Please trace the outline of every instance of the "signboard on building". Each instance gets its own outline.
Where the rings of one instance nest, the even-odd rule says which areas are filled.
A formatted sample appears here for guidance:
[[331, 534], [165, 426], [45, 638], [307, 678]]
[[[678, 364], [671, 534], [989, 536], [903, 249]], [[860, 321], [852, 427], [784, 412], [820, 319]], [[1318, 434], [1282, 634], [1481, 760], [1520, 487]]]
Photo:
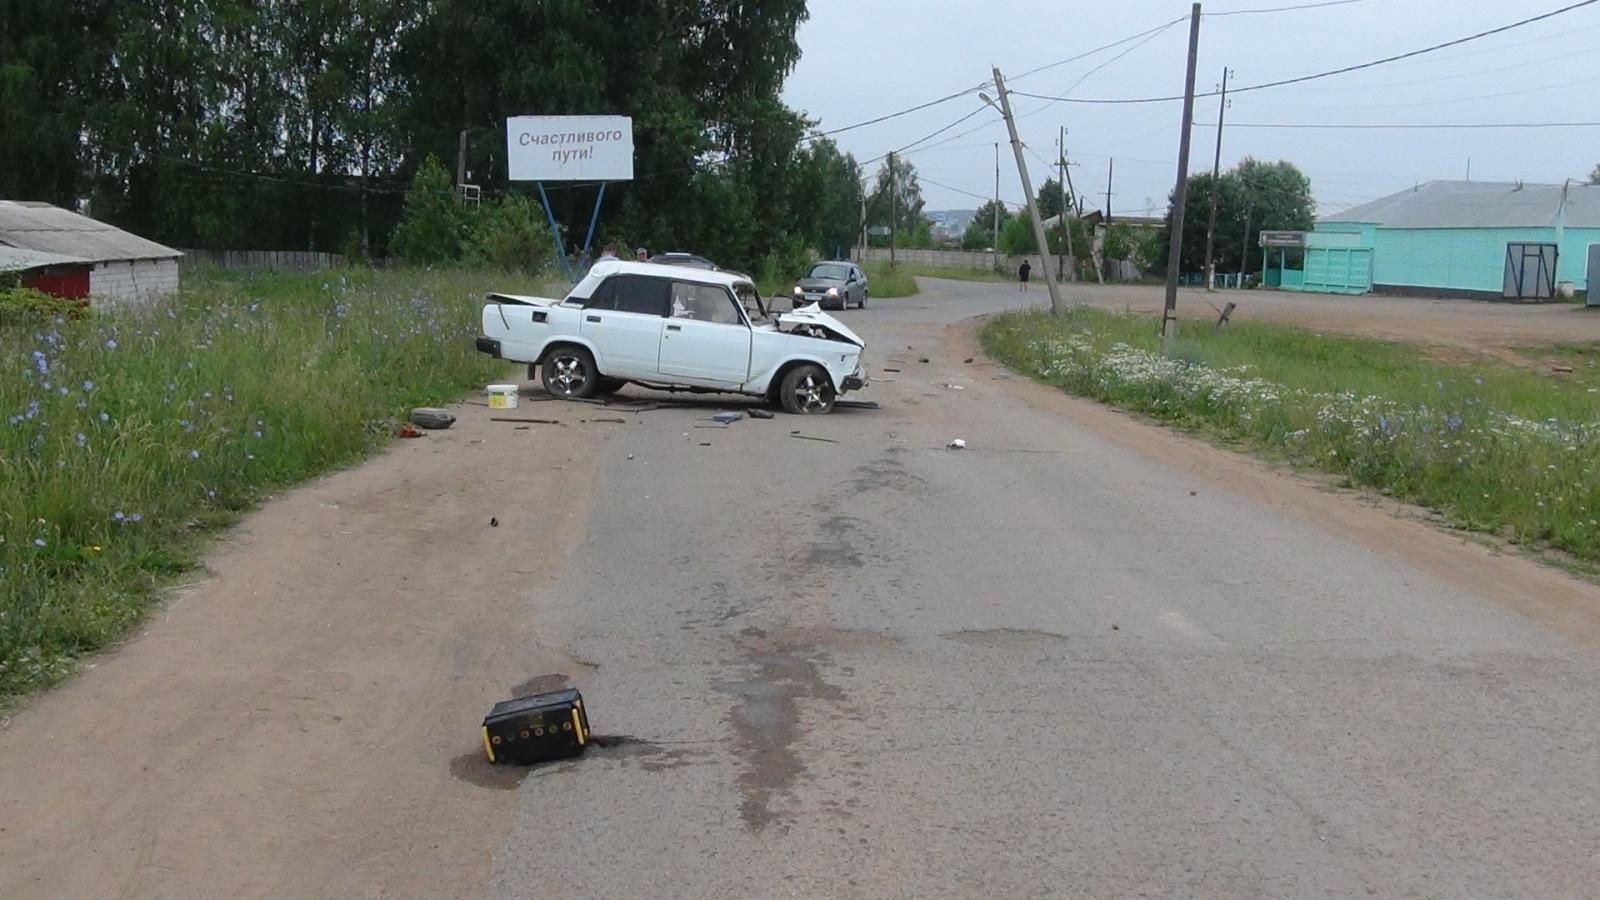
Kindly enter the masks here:
[[631, 118], [620, 116], [521, 116], [508, 118], [506, 122], [508, 173], [511, 181], [632, 181], [634, 153]]
[[1306, 247], [1306, 232], [1300, 231], [1274, 231], [1264, 230], [1259, 233], [1259, 247]]
[[867, 234], [873, 236], [889, 236], [891, 232], [890, 227], [885, 225], [872, 226], [866, 229]]

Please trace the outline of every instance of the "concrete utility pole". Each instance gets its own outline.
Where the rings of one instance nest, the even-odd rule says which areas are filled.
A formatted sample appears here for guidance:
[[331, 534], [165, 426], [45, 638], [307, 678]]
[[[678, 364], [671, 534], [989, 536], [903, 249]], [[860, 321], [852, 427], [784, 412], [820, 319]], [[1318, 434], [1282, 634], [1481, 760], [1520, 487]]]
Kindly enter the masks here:
[[1253, 213], [1253, 201], [1247, 200], [1247, 207], [1245, 223], [1245, 228], [1242, 246], [1240, 283], [1239, 287], [1243, 287], [1248, 274], [1248, 266], [1250, 250], [1249, 246]]
[[1201, 9], [1201, 4], [1197, 2], [1192, 5], [1185, 94], [1183, 106], [1177, 176], [1171, 218], [1168, 268], [1160, 342], [1160, 351], [1163, 358], [1167, 356], [1170, 342], [1175, 335], [1177, 295], [1183, 240], [1183, 229], [1187, 196], [1188, 163], [1191, 141], [1196, 66]]
[[1207, 232], [1205, 263], [1208, 292], [1215, 292], [1215, 267], [1213, 255], [1214, 237], [1218, 213], [1220, 181], [1220, 155], [1222, 143], [1224, 118], [1227, 105], [1227, 86], [1229, 71], [1225, 66], [1222, 78], [1214, 161], [1209, 220]]
[[891, 267], [896, 265], [897, 219], [897, 200], [895, 183], [894, 154], [892, 150], [887, 157], [889, 174], [888, 187], [891, 201], [890, 244], [890, 261]]
[[995, 178], [994, 205], [992, 210], [993, 230], [993, 242], [991, 247], [992, 255], [992, 267], [995, 271], [999, 271], [998, 258], [998, 240], [1000, 228], [1000, 211], [1001, 207], [999, 195], [1000, 178], [999, 145], [996, 141], [994, 145], [995, 155]]
[[867, 221], [866, 216], [867, 208], [865, 191], [863, 191], [860, 207], [860, 223], [858, 261], [864, 263], [866, 260], [865, 252], [867, 247]]
[[998, 67], [993, 67], [993, 74], [1000, 108], [1007, 125], [1018, 169], [1040, 256], [1041, 267], [1045, 269], [1045, 282], [1050, 295], [1052, 314], [1062, 315], [1067, 311], [1061, 297], [1055, 273], [1049, 270], [1051, 259], [1048, 252], [1048, 244], [1023, 154], [1023, 146], [1018, 135], [1002, 75]]

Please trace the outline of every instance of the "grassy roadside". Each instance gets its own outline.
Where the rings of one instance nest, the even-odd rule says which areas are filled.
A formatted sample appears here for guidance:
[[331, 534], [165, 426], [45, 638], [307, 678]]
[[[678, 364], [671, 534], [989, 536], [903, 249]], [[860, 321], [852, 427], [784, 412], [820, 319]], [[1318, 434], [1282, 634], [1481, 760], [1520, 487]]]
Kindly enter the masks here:
[[1318, 335], [1290, 326], [1240, 322], [1219, 334], [1200, 327], [1182, 337], [1170, 361], [1158, 358], [1153, 320], [1081, 308], [1060, 319], [1035, 312], [1001, 315], [987, 324], [981, 337], [988, 352], [1025, 374], [1076, 393], [1250, 446], [1302, 466], [1343, 474], [1351, 481], [1439, 511], [1454, 527], [1496, 534], [1523, 545], [1560, 550], [1588, 564], [1600, 563], [1600, 389], [1490, 362], [1474, 367], [1431, 362], [1419, 350], [1401, 343]]
[[999, 272], [986, 268], [948, 268], [912, 263], [899, 263], [896, 268], [904, 274], [912, 276], [986, 283], [1012, 283], [1016, 281], [1015, 272]]
[[339, 270], [308, 275], [237, 276], [187, 271], [182, 292], [149, 308], [112, 310], [77, 321], [57, 320], [0, 328], [0, 597], [0, 699], [49, 684], [69, 673], [74, 659], [116, 640], [140, 617], [163, 582], [195, 565], [207, 535], [228, 524], [270, 492], [355, 461], [388, 443], [393, 423], [411, 406], [445, 402], [503, 372], [505, 366], [474, 353], [481, 296], [487, 289], [537, 289], [534, 279], [465, 272]]

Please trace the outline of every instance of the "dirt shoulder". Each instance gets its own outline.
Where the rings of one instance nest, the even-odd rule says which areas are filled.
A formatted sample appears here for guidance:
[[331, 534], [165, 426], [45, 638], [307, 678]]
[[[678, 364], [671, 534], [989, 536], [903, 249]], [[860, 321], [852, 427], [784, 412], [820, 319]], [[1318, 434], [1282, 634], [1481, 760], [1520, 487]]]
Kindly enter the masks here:
[[514, 806], [514, 783], [481, 762], [476, 729], [486, 707], [532, 677], [580, 668], [557, 648], [541, 648], [525, 603], [527, 592], [559, 576], [584, 533], [596, 450], [614, 424], [579, 425], [580, 407], [527, 414], [569, 421], [574, 427], [490, 423], [486, 408], [468, 405], [454, 429], [403, 442], [370, 463], [287, 493], [245, 519], [188, 586], [175, 590], [133, 639], [11, 716], [0, 736], [0, 896], [449, 896], [478, 894], [487, 878], [498, 825]]
[[[1548, 623], [1573, 639], [1600, 646], [1600, 586], [1513, 552], [1503, 551], [1425, 521], [1419, 512], [1384, 498], [1328, 489], [1325, 482], [1296, 474], [1246, 454], [1236, 453], [1013, 373], [984, 353], [977, 335], [982, 320], [969, 320], [949, 326], [943, 338], [952, 357], [978, 357], [995, 373], [1008, 373], [1012, 391], [1036, 409], [1069, 417], [1151, 459], [1190, 472], [1238, 494], [1311, 521], [1380, 554], [1402, 560], [1439, 579], [1493, 599], [1510, 608]], [[1228, 535], [1218, 535], [1219, 552], [1224, 552]]]
[[[1520, 304], [1460, 299], [1436, 299], [1374, 295], [1349, 296], [1271, 291], [1219, 291], [1212, 294], [1186, 287], [1179, 292], [1179, 321], [1213, 323], [1226, 302], [1237, 303], [1234, 321], [1264, 321], [1296, 325], [1317, 330], [1464, 350], [1490, 355], [1515, 364], [1528, 364], [1527, 358], [1509, 351], [1532, 345], [1600, 340], [1600, 312], [1572, 304]], [[1103, 285], [1078, 284], [1067, 286], [1067, 297], [1106, 310], [1155, 315], [1163, 308], [1164, 287], [1149, 285]]]

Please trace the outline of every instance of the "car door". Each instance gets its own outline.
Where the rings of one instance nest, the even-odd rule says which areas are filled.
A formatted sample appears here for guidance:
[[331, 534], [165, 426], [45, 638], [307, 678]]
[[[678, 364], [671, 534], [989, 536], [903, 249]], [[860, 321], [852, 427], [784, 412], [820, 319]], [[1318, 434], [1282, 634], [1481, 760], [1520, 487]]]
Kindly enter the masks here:
[[668, 310], [672, 283], [668, 280], [639, 275], [619, 274], [605, 279], [585, 304], [580, 331], [599, 351], [598, 365], [604, 374], [612, 377], [650, 379], [656, 376], [661, 343], [662, 327]]
[[676, 281], [672, 283], [670, 314], [663, 329], [660, 344], [660, 373], [669, 379], [709, 387], [738, 387], [748, 379], [751, 345], [751, 330], [733, 294], [721, 285]]
[[865, 295], [865, 277], [858, 268], [851, 266], [849, 273], [849, 301], [860, 305]]

